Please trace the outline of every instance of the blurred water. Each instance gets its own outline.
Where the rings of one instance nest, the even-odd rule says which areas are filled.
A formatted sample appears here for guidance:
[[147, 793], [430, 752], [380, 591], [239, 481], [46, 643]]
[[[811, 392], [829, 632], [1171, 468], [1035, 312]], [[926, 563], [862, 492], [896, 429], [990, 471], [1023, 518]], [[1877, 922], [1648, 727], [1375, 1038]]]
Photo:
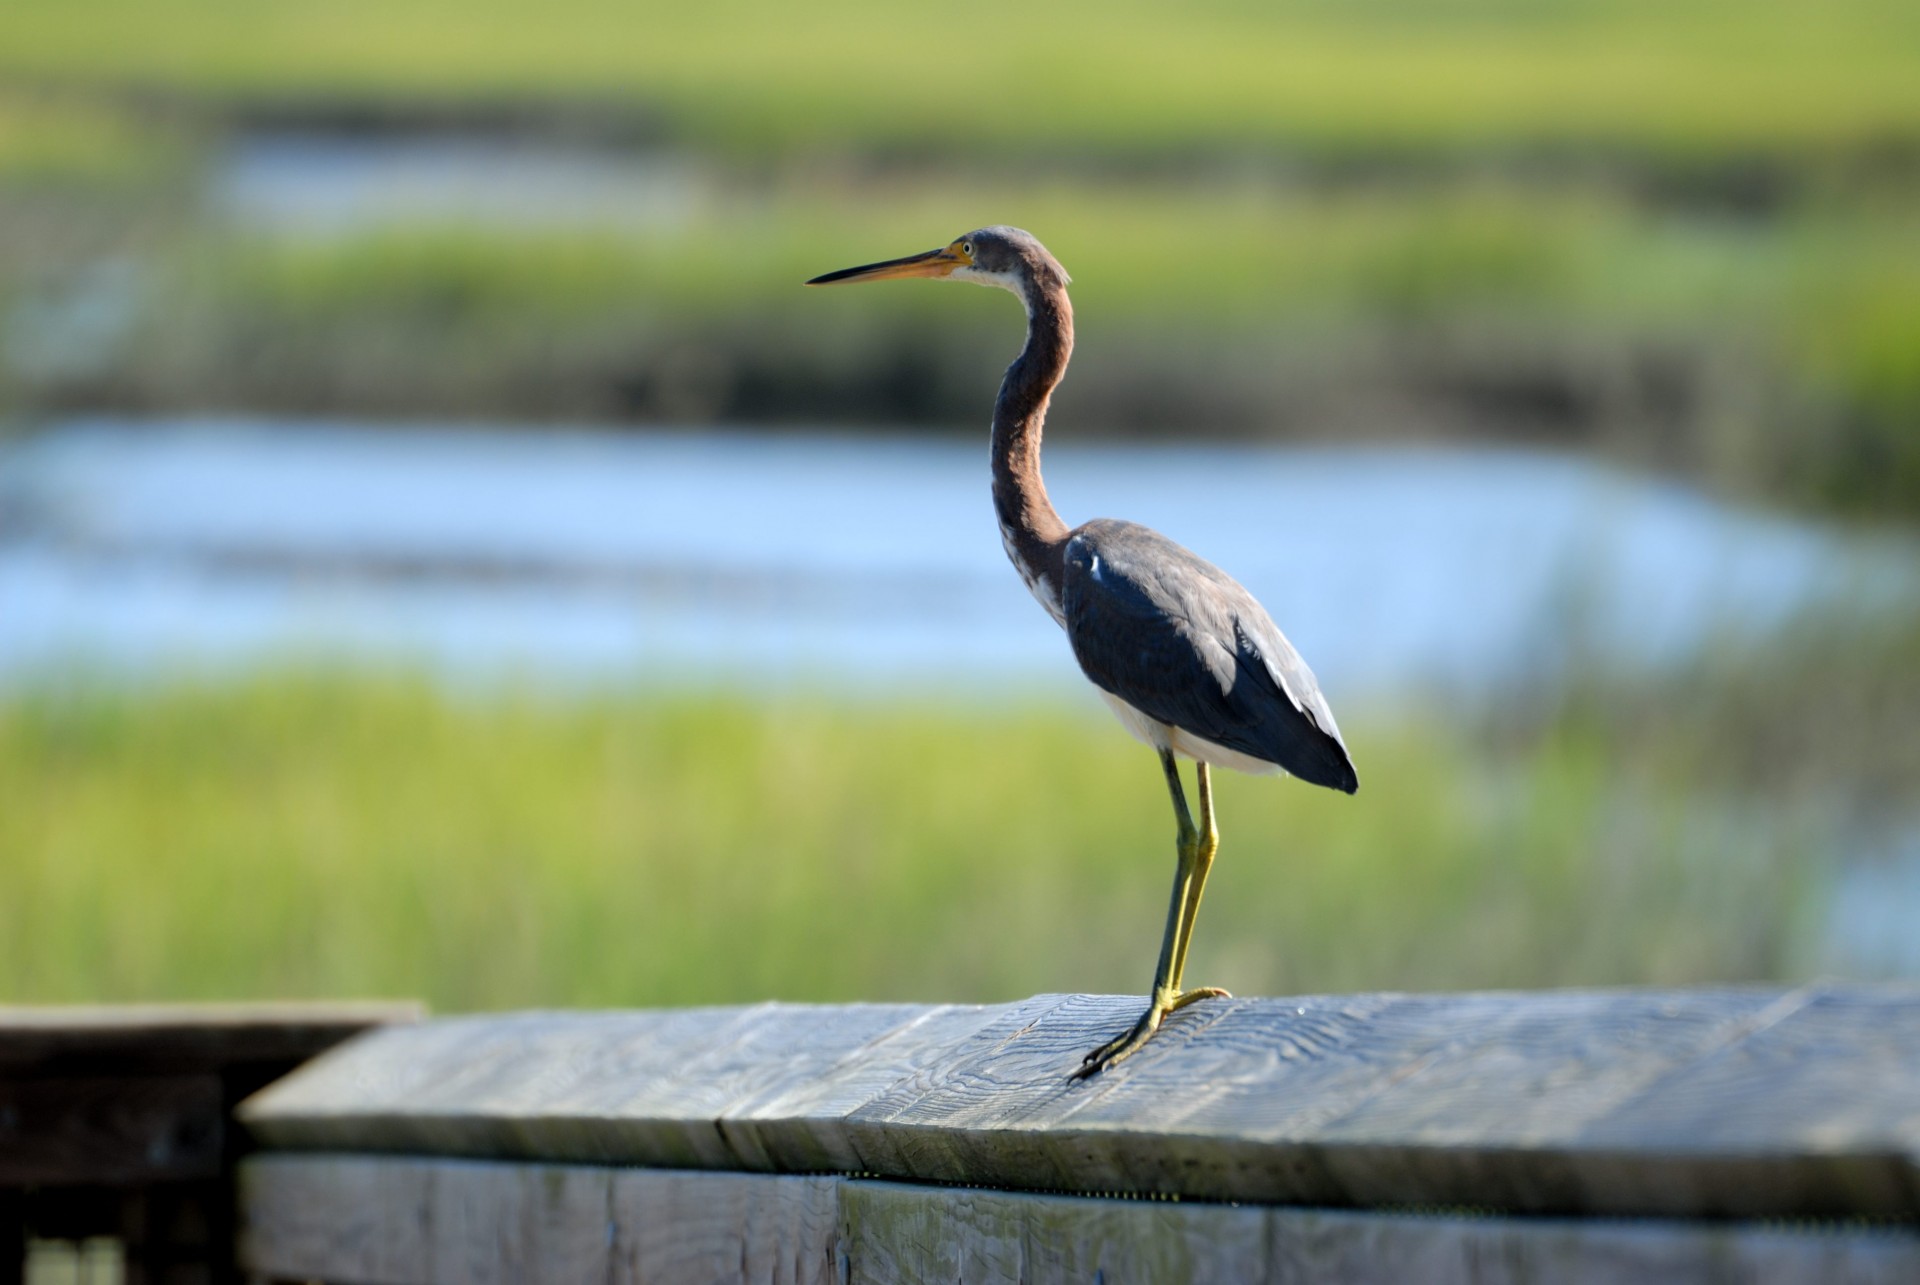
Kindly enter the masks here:
[[691, 158], [668, 152], [615, 151], [543, 141], [518, 141], [466, 136], [261, 133], [240, 136], [227, 150], [213, 174], [211, 195], [215, 208], [234, 220], [257, 227], [301, 234], [339, 234], [383, 226], [449, 223], [481, 227], [652, 230], [680, 226], [700, 208], [706, 180]]
[[1920, 978], [1920, 827], [1894, 825], [1870, 835], [1854, 835], [1844, 851], [1848, 859], [1839, 866], [1829, 897], [1819, 962], [1824, 971], [1846, 976]]
[[[138, 670], [293, 655], [418, 663], [464, 677], [531, 675], [562, 681], [667, 679], [985, 689], [1078, 681], [1066, 645], [1005, 564], [988, 497], [985, 442], [896, 436], [397, 428], [281, 420], [69, 421], [0, 449], [0, 676], [77, 662]], [[1049, 489], [1069, 522], [1105, 514], [1147, 522], [1224, 566], [1262, 599], [1339, 700], [1427, 686], [1465, 695], [1549, 676], [1593, 647], [1651, 664], [1682, 656], [1718, 631], [1763, 628], [1815, 600], [1897, 592], [1910, 584], [1911, 551], [1711, 501], [1687, 490], [1569, 458], [1499, 450], [1084, 446], [1060, 442], [1047, 450]]]

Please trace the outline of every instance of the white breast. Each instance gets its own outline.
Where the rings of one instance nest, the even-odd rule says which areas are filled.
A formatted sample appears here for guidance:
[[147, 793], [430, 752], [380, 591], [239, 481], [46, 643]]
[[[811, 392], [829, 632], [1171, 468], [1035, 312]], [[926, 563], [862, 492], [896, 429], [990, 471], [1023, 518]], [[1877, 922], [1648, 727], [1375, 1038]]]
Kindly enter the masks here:
[[1155, 719], [1118, 697], [1102, 689], [1096, 689], [1127, 731], [1137, 739], [1159, 751], [1172, 750], [1176, 755], [1215, 766], [1255, 775], [1286, 775], [1285, 771], [1277, 765], [1215, 743]]

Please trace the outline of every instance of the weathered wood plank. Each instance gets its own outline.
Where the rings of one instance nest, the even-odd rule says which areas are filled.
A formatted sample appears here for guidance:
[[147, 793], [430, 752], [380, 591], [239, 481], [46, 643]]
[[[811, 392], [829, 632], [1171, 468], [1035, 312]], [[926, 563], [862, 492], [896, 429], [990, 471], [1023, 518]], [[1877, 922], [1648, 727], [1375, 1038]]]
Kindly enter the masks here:
[[126, 1185], [216, 1177], [220, 1172], [226, 1113], [219, 1077], [209, 1075], [151, 1076], [125, 1080], [106, 1078], [43, 1078], [0, 1081], [0, 1186], [20, 1187], [67, 1184]]
[[251, 1062], [298, 1062], [369, 1027], [418, 1021], [425, 1013], [421, 1005], [411, 1002], [371, 1001], [99, 1006], [0, 1006], [0, 1074], [85, 1074], [104, 1066], [119, 1074], [197, 1070]]
[[1745, 1224], [1444, 1216], [1124, 1201], [850, 1181], [842, 1192], [843, 1220], [851, 1281], [1022, 1282], [1267, 1282], [1272, 1285], [1541, 1285], [1810, 1285], [1814, 1282], [1895, 1284], [1920, 1269], [1920, 1238], [1903, 1231], [1784, 1231]]
[[829, 1177], [618, 1169], [612, 1171], [613, 1285], [641, 1285], [677, 1281], [733, 1281], [780, 1285], [840, 1285], [839, 1178]]
[[1433, 1216], [1040, 1195], [819, 1176], [714, 1173], [373, 1156], [280, 1154], [254, 1157], [243, 1165], [243, 1265], [260, 1276], [377, 1285], [450, 1285], [457, 1281], [593, 1282], [776, 1282], [783, 1285], [910, 1281], [988, 1283], [1215, 1281], [1293, 1285], [1415, 1281], [1437, 1285], [1512, 1285], [1544, 1281], [1583, 1285], [1676, 1285], [1697, 1282], [1784, 1285], [1857, 1282], [1884, 1285], [1920, 1278], [1920, 1234], [1843, 1225], [1801, 1230], [1747, 1224]]
[[842, 1217], [850, 1282], [872, 1285], [903, 1281], [978, 1282], [1104, 1282], [1110, 1285], [1162, 1282], [1232, 1285], [1269, 1280], [1269, 1214], [1264, 1208], [1047, 1196], [963, 1188], [930, 1188], [871, 1181], [849, 1181], [842, 1190]]
[[439, 1279], [433, 1272], [433, 1217], [441, 1175], [456, 1171], [458, 1163], [393, 1157], [371, 1162], [355, 1157], [259, 1157], [242, 1162], [238, 1183], [240, 1222], [237, 1257], [243, 1269], [274, 1279], [380, 1283], [429, 1282]]
[[900, 1086], [922, 1084], [941, 1074], [959, 1051], [999, 1045], [1062, 1003], [1063, 996], [1043, 996], [1021, 1003], [997, 1006], [939, 1006], [930, 1008], [880, 1034], [821, 1074], [810, 1077], [791, 1077], [730, 1105], [719, 1122], [743, 1168], [794, 1172], [899, 1169], [882, 1148], [870, 1145], [864, 1153], [848, 1123], [863, 1106]]
[[[1667, 1137], [1676, 1156], [1673, 1164], [1610, 1175], [1615, 1184], [1635, 1180], [1652, 1184], [1644, 1199], [1671, 1203], [1673, 1187], [1710, 1170], [1715, 1180], [1701, 1184], [1693, 1206], [1703, 1214], [1736, 1213], [1759, 1198], [1753, 1186], [1808, 1212], [1840, 1214], [1861, 1210], [1920, 1210], [1920, 1105], [1913, 1088], [1920, 1073], [1920, 993], [1876, 989], [1803, 991], [1800, 1004], [1773, 1004], [1745, 1037], [1727, 1041], [1709, 1056], [1654, 1082], [1584, 1132], [1582, 1146], [1626, 1152], [1638, 1137]], [[1875, 1028], [1871, 1039], [1860, 1035], [1869, 1023]]]
[[1536, 1212], [1768, 1215], [1817, 1213], [1904, 1214], [1920, 1210], [1920, 988], [1837, 986], [1787, 992], [1751, 988], [1462, 995], [1389, 995], [1210, 1002], [1182, 1012], [1132, 1061], [1087, 1082], [1067, 1078], [1084, 1051], [1131, 1021], [1138, 999], [1057, 995], [986, 1008], [764, 1006], [638, 1014], [533, 1014], [461, 1019], [383, 1031], [313, 1062], [242, 1108], [248, 1124], [267, 1146], [786, 1172], [830, 1170], [1042, 1190], [1150, 1192], [1273, 1203], [1487, 1206]]
[[452, 1285], [521, 1282], [537, 1285], [702, 1281], [778, 1282], [782, 1285], [826, 1285], [839, 1279], [837, 1178], [511, 1164], [398, 1157], [275, 1155], [254, 1157], [242, 1165], [240, 1261], [258, 1276], [376, 1285]]
[[[831, 1009], [771, 1004], [748, 1008], [588, 1014], [533, 1013], [443, 1020], [410, 1029], [402, 1045], [384, 1044], [368, 1058], [342, 1049], [337, 1072], [303, 1076], [296, 1091], [269, 1090], [243, 1109], [243, 1117], [262, 1139], [281, 1146], [615, 1162], [641, 1157], [651, 1165], [732, 1169], [755, 1167], [717, 1123], [735, 1109], [775, 1095], [784, 1087], [829, 1078], [854, 1056], [925, 1015], [915, 1006], [853, 1005]], [[296, 1112], [275, 1107], [297, 1100]]]
[[1376, 1285], [1408, 1281], [1429, 1285], [1741, 1285], [1894, 1285], [1914, 1279], [1920, 1268], [1920, 1238], [1909, 1229], [1816, 1228], [1793, 1230], [1735, 1222], [1438, 1216], [1272, 1208], [1268, 1281], [1273, 1285]]
[[440, 1172], [434, 1184], [428, 1209], [430, 1274], [433, 1281], [479, 1285], [513, 1285], [532, 1280], [568, 1285], [600, 1285], [608, 1279], [612, 1262], [611, 1170], [589, 1167], [474, 1165]]

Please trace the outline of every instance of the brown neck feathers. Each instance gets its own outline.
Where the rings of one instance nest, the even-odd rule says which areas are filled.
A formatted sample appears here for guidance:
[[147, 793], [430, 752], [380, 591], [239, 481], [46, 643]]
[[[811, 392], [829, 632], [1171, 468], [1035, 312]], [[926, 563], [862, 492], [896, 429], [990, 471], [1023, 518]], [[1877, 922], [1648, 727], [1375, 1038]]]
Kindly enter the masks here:
[[1003, 379], [995, 408], [992, 439], [993, 495], [1008, 553], [1037, 595], [1057, 615], [1068, 529], [1048, 499], [1039, 468], [1044, 419], [1052, 392], [1064, 375], [1073, 345], [1073, 314], [1064, 286], [1047, 274], [1029, 274], [1023, 296], [1030, 317], [1026, 345]]

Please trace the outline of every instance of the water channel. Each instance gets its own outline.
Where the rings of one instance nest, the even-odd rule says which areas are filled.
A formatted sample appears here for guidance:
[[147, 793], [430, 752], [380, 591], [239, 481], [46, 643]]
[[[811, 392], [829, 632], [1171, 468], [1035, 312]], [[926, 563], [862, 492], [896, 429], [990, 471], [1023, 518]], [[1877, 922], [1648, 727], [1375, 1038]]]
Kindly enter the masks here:
[[[641, 682], [666, 679], [977, 689], [1069, 680], [1072, 659], [1005, 563], [987, 496], [984, 442], [939, 436], [414, 427], [250, 420], [70, 420], [0, 449], [0, 675], [74, 662], [138, 669], [291, 655], [414, 663], [454, 673]], [[1049, 487], [1069, 521], [1107, 514], [1147, 522], [1227, 568], [1265, 602], [1339, 700], [1430, 687], [1472, 695], [1542, 677], [1593, 651], [1638, 664], [1678, 660], [1719, 633], [1762, 630], [1815, 603], [1891, 594], [1907, 581], [1909, 550], [1710, 500], [1684, 488], [1567, 457], [1494, 450], [1141, 447], [1060, 443], [1048, 450]]]

